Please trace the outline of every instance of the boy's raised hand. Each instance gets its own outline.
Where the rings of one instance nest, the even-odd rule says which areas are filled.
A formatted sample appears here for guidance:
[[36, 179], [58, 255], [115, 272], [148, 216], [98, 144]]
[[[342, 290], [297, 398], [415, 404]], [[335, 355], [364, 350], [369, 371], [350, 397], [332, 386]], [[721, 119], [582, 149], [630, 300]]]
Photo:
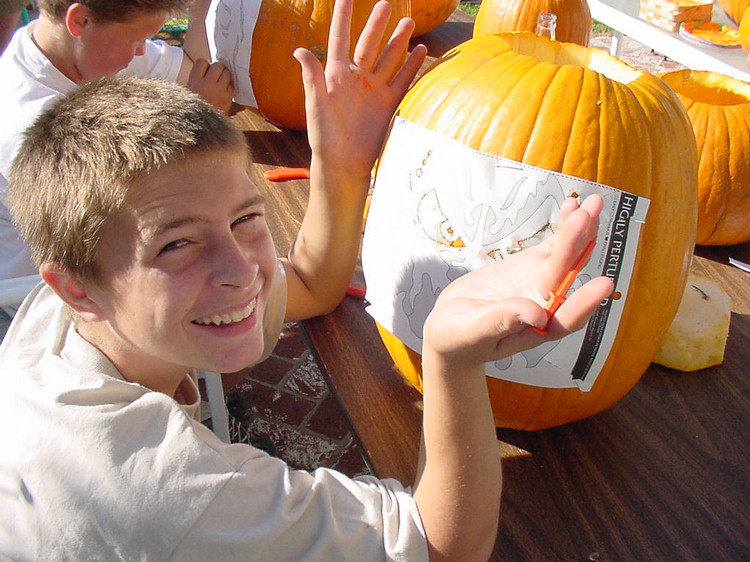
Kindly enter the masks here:
[[325, 71], [314, 55], [307, 49], [297, 49], [294, 55], [301, 64], [306, 100], [306, 112], [309, 139], [313, 153], [313, 167], [316, 159], [325, 164], [328, 172], [369, 176], [373, 164], [379, 153], [392, 115], [426, 56], [426, 47], [418, 45], [403, 61], [414, 26], [414, 21], [407, 17], [400, 21], [381, 53], [380, 46], [391, 12], [391, 5], [382, 0], [375, 5], [354, 50], [354, 56], [350, 56], [350, 25], [352, 17], [352, 0], [337, 0], [332, 18]]
[[471, 364], [475, 365], [498, 359], [535, 346], [549, 339], [558, 339], [581, 328], [598, 306], [613, 290], [612, 280], [604, 277], [593, 279], [579, 288], [566, 300], [549, 321], [546, 335], [540, 335], [529, 327], [543, 328], [548, 319], [543, 307], [549, 292], [557, 287], [597, 232], [598, 217], [604, 203], [599, 196], [590, 196], [579, 206], [573, 198], [566, 200], [561, 210], [561, 222], [556, 233], [540, 244], [463, 276], [450, 285], [441, 293], [425, 326], [425, 344], [450, 363], [456, 365]]
[[188, 77], [186, 86], [191, 90], [199, 94], [206, 101], [221, 111], [226, 114], [230, 109], [234, 92], [231, 73], [221, 62], [209, 63], [207, 59], [197, 58], [193, 64]]

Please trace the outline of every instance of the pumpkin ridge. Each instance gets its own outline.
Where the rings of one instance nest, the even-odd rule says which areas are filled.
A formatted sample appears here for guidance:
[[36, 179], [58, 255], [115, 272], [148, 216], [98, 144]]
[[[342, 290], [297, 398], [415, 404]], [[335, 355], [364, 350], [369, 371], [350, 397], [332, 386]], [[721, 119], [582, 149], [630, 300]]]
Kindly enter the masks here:
[[[598, 134], [599, 128], [597, 124], [601, 122], [601, 104], [591, 104], [588, 100], [596, 95], [597, 100], [601, 100], [601, 83], [599, 74], [582, 68], [581, 79], [576, 98], [577, 106], [571, 121], [568, 138], [582, 138], [591, 139], [580, 143], [580, 148], [574, 151], [569, 144], [565, 151], [561, 169], [562, 173], [572, 175], [572, 168], [576, 167], [585, 179], [598, 176], [598, 161], [601, 144]], [[587, 132], [592, 128], [593, 132]], [[574, 166], [577, 161], [578, 166]]]
[[[571, 83], [576, 73], [575, 68], [571, 65], [561, 66], [557, 65], [547, 84], [543, 87], [544, 93], [535, 112], [536, 118], [531, 129], [522, 161], [527, 161], [531, 154], [536, 151], [537, 145], [544, 145], [546, 150], [540, 152], [544, 157], [534, 165], [541, 168], [561, 172], [568, 143], [561, 140], [569, 137], [569, 133], [575, 116], [575, 111], [571, 112], [562, 110], [555, 98], [555, 94], [558, 88], [571, 91]], [[576, 106], [580, 99], [574, 96], [561, 96], [563, 101], [570, 97]], [[572, 115], [572, 119], [563, 119], [567, 115]], [[559, 128], [556, 133], [554, 128]]]
[[[553, 64], [544, 62], [539, 62], [529, 68], [535, 70], [532, 75], [530, 71], [517, 80], [502, 101], [503, 111], [496, 114], [493, 121], [499, 124], [502, 120], [505, 128], [513, 133], [504, 135], [504, 144], [498, 149], [513, 161], [528, 162], [524, 157], [527, 152], [533, 134], [539, 109], [545, 97], [547, 87], [557, 73], [559, 67]], [[508, 111], [510, 106], [514, 111]]]

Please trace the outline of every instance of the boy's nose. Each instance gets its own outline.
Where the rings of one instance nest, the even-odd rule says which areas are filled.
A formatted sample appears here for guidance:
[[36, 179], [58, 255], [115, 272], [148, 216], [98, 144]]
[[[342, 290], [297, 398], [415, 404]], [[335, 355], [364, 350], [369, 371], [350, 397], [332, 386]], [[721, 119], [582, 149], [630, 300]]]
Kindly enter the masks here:
[[248, 285], [256, 276], [260, 267], [252, 251], [240, 245], [236, 240], [232, 239], [223, 242], [211, 252], [212, 270], [212, 281], [214, 285], [232, 285], [240, 287]]

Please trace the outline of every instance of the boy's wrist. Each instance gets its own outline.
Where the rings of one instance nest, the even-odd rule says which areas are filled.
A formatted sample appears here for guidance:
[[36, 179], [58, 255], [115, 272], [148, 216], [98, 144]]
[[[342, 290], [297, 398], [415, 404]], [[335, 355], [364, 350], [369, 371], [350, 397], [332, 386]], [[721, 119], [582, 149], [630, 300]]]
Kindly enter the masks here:
[[313, 155], [310, 166], [310, 177], [313, 182], [321, 182], [326, 186], [326, 190], [339, 192], [343, 196], [350, 194], [364, 197], [369, 189], [371, 181], [371, 170], [357, 170], [353, 168], [332, 165], [322, 161]]
[[459, 356], [438, 351], [431, 347], [425, 339], [422, 351], [422, 367], [425, 384], [429, 384], [429, 379], [441, 379], [447, 382], [454, 381], [460, 384], [466, 384], [473, 380], [484, 380], [485, 375], [484, 362], [479, 362], [471, 359], [471, 354], [463, 354]]

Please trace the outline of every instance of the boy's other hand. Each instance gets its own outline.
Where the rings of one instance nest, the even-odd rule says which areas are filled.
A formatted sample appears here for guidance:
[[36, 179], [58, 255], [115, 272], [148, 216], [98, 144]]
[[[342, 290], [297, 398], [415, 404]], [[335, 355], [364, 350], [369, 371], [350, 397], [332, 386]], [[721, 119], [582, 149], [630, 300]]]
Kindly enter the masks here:
[[[448, 364], [458, 368], [477, 365], [502, 358], [535, 346], [547, 340], [558, 339], [583, 327], [603, 299], [611, 294], [614, 286], [610, 278], [598, 277], [577, 288], [548, 321], [543, 307], [549, 292], [557, 287], [597, 233], [598, 219], [604, 201], [598, 196], [589, 196], [579, 207], [575, 199], [567, 198], [561, 210], [561, 222], [555, 234], [538, 245], [464, 275], [451, 284], [440, 295], [424, 327], [425, 343]], [[530, 328], [543, 328], [547, 322], [547, 333], [543, 336]]]
[[230, 109], [234, 92], [231, 73], [221, 62], [209, 63], [206, 59], [198, 58], [194, 62], [187, 81], [187, 87], [198, 94], [209, 103], [226, 114]]
[[326, 170], [361, 177], [368, 177], [381, 148], [389, 124], [394, 112], [426, 56], [426, 48], [420, 44], [404, 59], [414, 25], [413, 19], [404, 18], [399, 22], [385, 47], [381, 51], [380, 46], [391, 12], [391, 5], [384, 1], [376, 3], [355, 47], [354, 56], [350, 57], [350, 25], [352, 14], [352, 0], [337, 0], [332, 18], [325, 70], [313, 54], [307, 49], [299, 48], [293, 54], [301, 64], [306, 100], [306, 115], [309, 139], [315, 158], [326, 164]]

